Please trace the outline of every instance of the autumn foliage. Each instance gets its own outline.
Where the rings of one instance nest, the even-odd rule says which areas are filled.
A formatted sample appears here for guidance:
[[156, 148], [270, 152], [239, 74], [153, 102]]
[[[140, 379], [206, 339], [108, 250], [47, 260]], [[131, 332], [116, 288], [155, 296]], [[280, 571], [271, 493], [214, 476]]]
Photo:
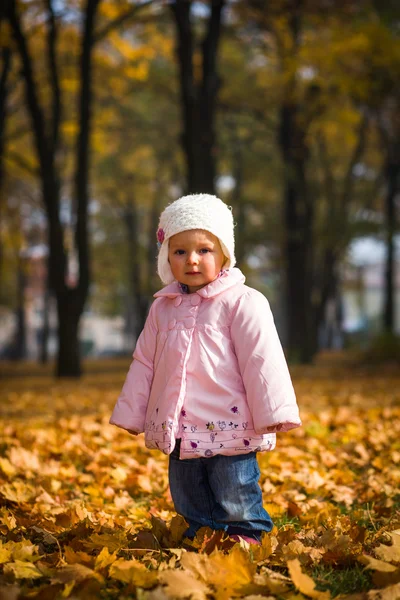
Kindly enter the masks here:
[[201, 530], [190, 548], [182, 538], [186, 523], [174, 512], [167, 484], [167, 457], [145, 449], [142, 437], [135, 438], [108, 424], [109, 415], [124, 378], [126, 363], [92, 364], [82, 382], [56, 382], [35, 369], [21, 366], [8, 367], [1, 386], [0, 483], [0, 599], [131, 598], [158, 600], [181, 598], [226, 600], [230, 598], [299, 600], [303, 598], [326, 600], [340, 594], [340, 598], [356, 600], [394, 600], [400, 596], [400, 374], [391, 369], [367, 370], [325, 364], [293, 371], [304, 427], [279, 436], [276, 451], [259, 455], [264, 503], [277, 525], [258, 547], [232, 542], [208, 530]]

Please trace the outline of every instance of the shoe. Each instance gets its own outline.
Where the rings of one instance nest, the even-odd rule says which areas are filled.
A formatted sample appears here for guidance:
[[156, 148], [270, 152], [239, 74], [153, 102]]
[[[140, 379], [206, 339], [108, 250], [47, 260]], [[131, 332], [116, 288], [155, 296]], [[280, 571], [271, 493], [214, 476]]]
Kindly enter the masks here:
[[244, 535], [240, 535], [234, 534], [229, 536], [229, 539], [235, 542], [238, 542], [243, 541], [249, 544], [256, 545], [261, 545], [260, 541], [250, 537]]

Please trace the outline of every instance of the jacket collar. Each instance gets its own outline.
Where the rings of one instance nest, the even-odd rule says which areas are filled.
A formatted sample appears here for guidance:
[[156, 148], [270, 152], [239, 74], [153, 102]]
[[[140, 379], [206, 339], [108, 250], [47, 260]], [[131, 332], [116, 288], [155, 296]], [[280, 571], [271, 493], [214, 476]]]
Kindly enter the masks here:
[[[244, 283], [245, 277], [237, 267], [226, 270], [217, 278], [204, 287], [195, 292], [197, 294], [204, 298], [211, 298], [218, 295], [228, 289], [239, 283]], [[165, 287], [153, 295], [156, 298], [161, 297], [174, 298], [183, 295], [178, 283], [179, 282], [173, 282], [173, 283]]]

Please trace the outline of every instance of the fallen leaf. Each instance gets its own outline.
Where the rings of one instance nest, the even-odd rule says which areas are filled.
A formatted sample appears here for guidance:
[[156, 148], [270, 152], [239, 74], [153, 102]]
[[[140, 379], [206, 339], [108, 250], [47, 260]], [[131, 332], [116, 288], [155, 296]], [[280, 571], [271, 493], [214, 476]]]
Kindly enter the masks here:
[[92, 549], [97, 549], [101, 548], [106, 547], [112, 552], [118, 550], [123, 547], [127, 546], [128, 543], [125, 532], [121, 531], [117, 531], [113, 534], [107, 533], [97, 534], [92, 534], [88, 540], [84, 542], [85, 547]]
[[400, 600], [400, 583], [397, 584], [393, 585], [381, 590], [370, 590], [367, 594], [368, 600]]
[[12, 552], [11, 548], [8, 546], [3, 545], [3, 544], [0, 540], [0, 564], [3, 564], [8, 562], [11, 560]]
[[396, 530], [389, 533], [392, 543], [391, 545], [380, 544], [374, 551], [377, 556], [385, 561], [390, 562], [400, 562], [400, 530]]
[[178, 598], [191, 598], [191, 600], [206, 600], [210, 590], [206, 584], [195, 577], [192, 572], [185, 570], [167, 570], [160, 573], [159, 579], [162, 584], [166, 586], [165, 591], [168, 597], [173, 599]]
[[31, 486], [20, 481], [16, 481], [12, 483], [0, 486], [0, 494], [6, 499], [12, 502], [19, 503], [23, 503], [28, 502], [33, 499], [36, 493], [35, 489]]
[[4, 573], [12, 573], [16, 579], [37, 579], [44, 576], [34, 564], [26, 561], [16, 560], [14, 562], [6, 564], [4, 567]]
[[158, 582], [158, 573], [155, 571], [150, 571], [141, 563], [138, 560], [134, 559], [128, 560], [120, 559], [116, 561], [110, 566], [109, 575], [110, 577], [126, 583], [130, 583], [139, 587], [148, 588], [152, 587]]
[[96, 558], [95, 563], [95, 570], [99, 570], [100, 569], [105, 568], [115, 562], [117, 558], [117, 552], [110, 554], [108, 548], [104, 547]]
[[74, 564], [61, 567], [52, 578], [52, 583], [61, 583], [66, 584], [72, 582], [80, 582], [92, 578], [96, 579], [101, 582], [104, 581], [103, 577], [98, 573], [91, 569], [83, 565], [79, 564]]
[[366, 565], [366, 569], [376, 570], [383, 572], [392, 572], [397, 570], [396, 567], [387, 562], [379, 560], [367, 555], [362, 556], [357, 559], [363, 564]]
[[301, 593], [306, 595], [317, 600], [330, 600], [330, 592], [322, 592], [315, 589], [315, 583], [311, 577], [301, 571], [301, 565], [299, 559], [295, 559], [287, 562], [288, 567], [290, 576], [295, 586]]

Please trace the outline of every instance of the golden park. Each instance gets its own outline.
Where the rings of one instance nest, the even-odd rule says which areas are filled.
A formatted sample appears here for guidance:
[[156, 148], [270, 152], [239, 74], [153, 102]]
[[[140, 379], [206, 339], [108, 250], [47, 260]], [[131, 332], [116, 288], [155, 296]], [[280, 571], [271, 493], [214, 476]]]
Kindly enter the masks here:
[[394, 0], [1, 0], [0, 5], [0, 600], [400, 600], [400, 2]]

